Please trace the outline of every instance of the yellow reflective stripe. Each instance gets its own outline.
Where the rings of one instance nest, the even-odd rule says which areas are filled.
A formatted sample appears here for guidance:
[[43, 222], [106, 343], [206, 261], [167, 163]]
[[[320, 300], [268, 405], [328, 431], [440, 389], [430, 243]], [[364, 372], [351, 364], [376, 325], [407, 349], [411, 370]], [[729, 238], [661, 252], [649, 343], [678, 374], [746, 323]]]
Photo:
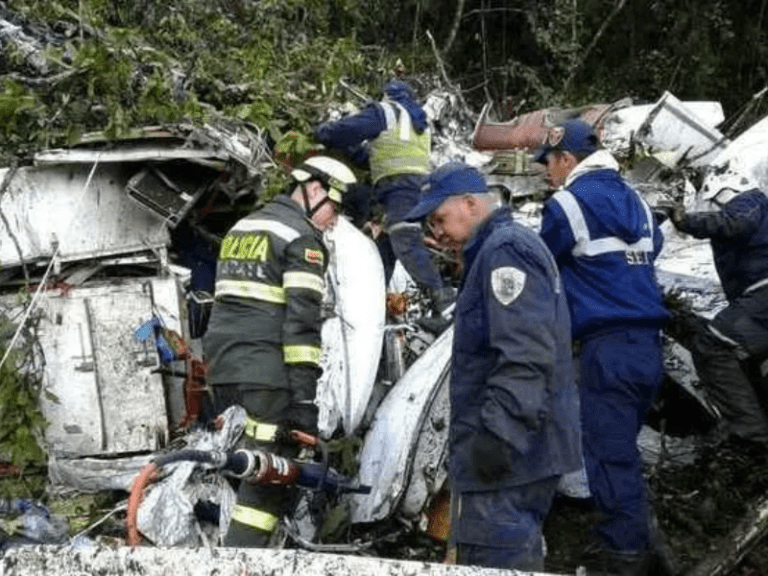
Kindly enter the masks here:
[[310, 363], [319, 364], [321, 357], [321, 347], [310, 345], [287, 345], [283, 346], [284, 362], [288, 364], [309, 362]]
[[277, 425], [260, 422], [248, 416], [245, 423], [245, 434], [257, 441], [268, 442], [272, 441], [275, 439], [278, 427]]
[[277, 525], [279, 518], [272, 514], [263, 511], [237, 504], [233, 508], [231, 519], [245, 525], [267, 532], [272, 532]]
[[285, 289], [292, 288], [302, 288], [311, 290], [322, 293], [324, 289], [324, 279], [316, 274], [305, 272], [292, 271], [290, 272], [286, 272], [283, 276], [283, 286]]
[[216, 282], [215, 287], [215, 294], [217, 297], [226, 295], [244, 298], [248, 298], [280, 304], [285, 304], [286, 300], [284, 289], [282, 287], [265, 284], [247, 280], [233, 280], [223, 279]]

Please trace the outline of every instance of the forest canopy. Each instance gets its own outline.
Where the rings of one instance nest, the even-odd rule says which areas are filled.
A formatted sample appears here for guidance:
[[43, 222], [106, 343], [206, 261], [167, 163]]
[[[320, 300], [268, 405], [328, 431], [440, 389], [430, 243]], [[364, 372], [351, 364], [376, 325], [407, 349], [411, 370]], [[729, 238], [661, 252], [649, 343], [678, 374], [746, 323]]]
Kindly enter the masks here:
[[380, 96], [381, 86], [399, 70], [423, 89], [431, 82], [450, 82], [474, 110], [491, 101], [500, 120], [545, 106], [569, 107], [630, 97], [636, 102], [653, 102], [667, 89], [684, 100], [716, 100], [722, 102], [728, 122], [750, 123], [764, 114], [761, 96], [767, 82], [766, 0], [580, 0], [404, 0], [398, 3], [369, 0], [181, 0], [169, 3], [142, 0], [0, 0], [0, 92], [0, 161], [29, 158], [36, 149], [73, 143], [85, 132], [104, 131], [109, 137], [123, 136], [138, 126], [184, 121], [203, 121], [214, 116], [248, 120], [275, 137], [289, 129], [306, 131], [320, 119], [330, 103]]

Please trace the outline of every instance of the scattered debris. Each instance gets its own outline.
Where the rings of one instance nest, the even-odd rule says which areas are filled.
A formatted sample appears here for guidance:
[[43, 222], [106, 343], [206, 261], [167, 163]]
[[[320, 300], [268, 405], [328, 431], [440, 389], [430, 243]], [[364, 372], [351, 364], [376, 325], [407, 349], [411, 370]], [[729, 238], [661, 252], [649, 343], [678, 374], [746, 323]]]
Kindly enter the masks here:
[[[202, 441], [205, 431], [193, 426], [200, 408], [204, 372], [200, 344], [212, 298], [217, 239], [245, 212], [264, 199], [268, 170], [276, 167], [264, 135], [248, 124], [234, 122], [200, 127], [180, 125], [142, 129], [120, 142], [89, 136], [71, 148], [39, 153], [34, 166], [4, 169], [0, 210], [4, 225], [0, 231], [0, 302], [22, 341], [34, 340], [43, 359], [41, 407], [50, 424], [45, 432], [51, 493], [129, 493], [138, 474], [157, 455]], [[372, 492], [305, 500], [307, 515], [286, 520], [281, 542], [312, 550], [440, 561], [444, 553], [445, 521], [438, 495], [445, 495], [450, 329], [437, 338], [421, 330], [415, 322], [430, 304], [399, 267], [389, 290], [398, 302], [370, 286], [382, 272], [373, 241], [345, 220], [327, 238], [332, 252], [323, 336], [325, 372], [318, 393], [323, 441], [338, 450], [327, 455]], [[474, 127], [462, 120], [471, 116], [452, 93], [438, 89], [429, 95], [427, 108], [436, 127], [433, 165], [459, 159], [482, 168], [525, 224], [537, 228], [543, 194], [542, 170], [528, 161], [528, 151], [543, 141], [548, 123], [577, 114], [591, 118], [600, 126], [603, 142], [621, 160], [631, 180], [651, 203], [671, 195], [693, 206], [701, 201], [701, 181], [712, 187], [738, 163], [768, 189], [768, 164], [760, 147], [763, 122], [730, 141], [717, 131], [723, 112], [716, 102], [683, 103], [667, 93], [655, 104], [634, 105], [626, 101], [571, 110], [538, 111], [504, 124], [490, 122], [487, 108]], [[732, 574], [763, 538], [765, 488], [752, 460], [734, 451], [733, 458], [702, 449], [702, 440], [720, 417], [700, 387], [688, 353], [668, 337], [666, 362], [668, 382], [640, 440], [660, 524], [681, 570], [706, 561], [719, 568], [697, 568], [697, 574]], [[230, 485], [212, 470], [187, 462], [145, 491], [136, 526], [150, 545], [215, 547], [226, 526], [226, 510], [233, 502]], [[706, 316], [725, 304], [707, 245], [664, 227], [666, 246], [658, 262], [659, 279], [669, 297]], [[566, 500], [558, 503], [547, 525], [548, 570], [572, 574], [577, 565], [588, 512]], [[98, 522], [102, 533], [125, 538], [125, 501], [116, 501], [113, 512]], [[716, 538], [731, 538], [734, 544], [720, 547], [718, 559], [708, 560]], [[19, 288], [33, 287], [23, 303], [16, 299]], [[745, 517], [749, 503], [756, 503], [757, 516]], [[323, 510], [325, 526], [309, 512]], [[34, 321], [36, 333], [18, 330]], [[453, 256], [438, 254], [449, 267]], [[727, 508], [727, 497], [740, 504]]]

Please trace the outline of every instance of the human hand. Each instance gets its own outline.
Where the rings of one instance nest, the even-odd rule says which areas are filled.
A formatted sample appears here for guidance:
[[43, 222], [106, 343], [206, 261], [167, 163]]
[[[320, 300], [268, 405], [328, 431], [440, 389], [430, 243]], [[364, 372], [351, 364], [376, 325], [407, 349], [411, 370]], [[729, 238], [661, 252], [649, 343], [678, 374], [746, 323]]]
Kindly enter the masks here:
[[659, 221], [660, 223], [668, 219], [672, 222], [675, 227], [678, 227], [685, 217], [685, 209], [683, 205], [679, 203], [670, 201], [660, 201], [653, 207], [652, 211]]

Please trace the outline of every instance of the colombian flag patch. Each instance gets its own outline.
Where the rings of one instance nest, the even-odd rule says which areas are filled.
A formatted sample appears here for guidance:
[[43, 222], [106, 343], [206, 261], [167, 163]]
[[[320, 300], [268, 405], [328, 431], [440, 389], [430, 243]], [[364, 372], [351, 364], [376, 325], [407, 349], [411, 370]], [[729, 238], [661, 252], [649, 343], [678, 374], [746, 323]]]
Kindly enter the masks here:
[[306, 248], [304, 257], [306, 261], [310, 263], [322, 265], [324, 260], [324, 256], [321, 250], [310, 249]]

